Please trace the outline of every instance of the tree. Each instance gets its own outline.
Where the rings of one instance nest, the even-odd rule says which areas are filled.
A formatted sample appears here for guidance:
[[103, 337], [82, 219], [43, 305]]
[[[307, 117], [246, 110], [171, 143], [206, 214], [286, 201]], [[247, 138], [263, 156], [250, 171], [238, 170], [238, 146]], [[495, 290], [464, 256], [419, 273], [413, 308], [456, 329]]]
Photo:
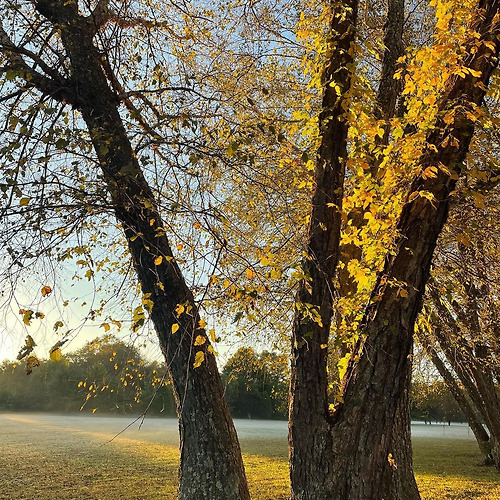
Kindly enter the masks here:
[[487, 463], [492, 461], [498, 466], [500, 460], [498, 443], [500, 438], [498, 415], [500, 411], [500, 401], [498, 397], [498, 330], [496, 297], [498, 293], [497, 278], [498, 274], [497, 255], [498, 242], [495, 228], [497, 217], [497, 190], [495, 182], [491, 183], [487, 205], [483, 200], [484, 182], [478, 179], [470, 186], [471, 192], [461, 198], [452, 206], [450, 222], [439, 243], [431, 284], [427, 293], [426, 312], [420, 323], [419, 338], [467, 418]]
[[429, 382], [419, 381], [412, 382], [411, 393], [411, 412], [412, 418], [423, 420], [431, 425], [433, 421], [437, 422], [452, 421], [463, 421], [465, 418], [448, 388], [447, 384], [441, 380], [433, 380]]
[[259, 418], [263, 419], [286, 418], [289, 380], [288, 371], [288, 365], [286, 356], [264, 351], [258, 355], [253, 348], [240, 348], [227, 362], [223, 370], [222, 377], [226, 387], [226, 396], [233, 418]]
[[[434, 123], [425, 131], [424, 149], [417, 153], [417, 175], [408, 190], [398, 223], [394, 246], [389, 253], [378, 277], [360, 325], [357, 344], [344, 376], [342, 392], [331, 413], [327, 391], [326, 363], [334, 296], [332, 285], [339, 256], [342, 196], [347, 148], [349, 98], [351, 85], [352, 47], [356, 22], [357, 2], [346, 2], [333, 8], [328, 60], [323, 76], [323, 111], [319, 118], [321, 137], [315, 174], [316, 187], [312, 203], [307, 254], [303, 262], [304, 277], [298, 291], [292, 343], [292, 376], [290, 426], [292, 498], [372, 499], [386, 494], [393, 498], [418, 498], [418, 491], [410, 484], [400, 483], [396, 489], [384, 482], [393, 463], [392, 435], [404, 426], [393, 426], [400, 400], [407, 399], [414, 325], [420, 308], [436, 242], [446, 220], [450, 195], [460, 175], [474, 130], [474, 111], [481, 104], [498, 54], [498, 7], [496, 3], [480, 2], [467, 23], [478, 39], [462, 41], [461, 53], [470, 55], [463, 60], [459, 56], [454, 63], [464, 70], [444, 74], [444, 90], [431, 117]], [[409, 93], [413, 77], [409, 75], [404, 93]], [[407, 101], [408, 116], [416, 112]]]
[[[13, 26], [15, 34], [11, 36], [3, 26], [0, 30], [0, 45], [2, 53], [2, 70], [5, 80], [2, 101], [13, 103], [8, 121], [19, 100], [35, 91], [46, 102], [63, 105], [56, 111], [59, 117], [69, 106], [85, 124], [98, 163], [92, 166], [100, 172], [93, 175], [97, 182], [97, 195], [106, 199], [122, 229], [149, 312], [157, 332], [171, 378], [177, 405], [181, 437], [180, 498], [245, 499], [249, 497], [238, 441], [223, 394], [223, 390], [214, 355], [195, 300], [173, 255], [171, 243], [154, 194], [145, 177], [119, 109], [126, 98], [120, 91], [118, 69], [111, 66], [100, 42], [105, 41], [111, 26], [127, 25], [127, 16], [140, 17], [132, 12], [118, 13], [107, 1], [85, 6], [76, 1], [41, 0], [14, 7], [4, 4], [8, 25]], [[11, 198], [21, 189], [18, 180], [29, 159], [23, 156], [12, 170], [6, 170], [5, 190]], [[43, 203], [45, 184], [55, 182], [42, 174], [35, 182]], [[133, 18], [128, 25], [149, 24], [144, 19], [135, 22]], [[20, 198], [19, 205], [29, 205], [29, 198]], [[55, 147], [65, 147], [66, 143], [58, 142]], [[24, 124], [20, 133], [28, 134]], [[80, 196], [87, 197], [83, 186]], [[52, 128], [51, 134], [62, 133]], [[92, 211], [91, 204], [83, 206]], [[29, 124], [34, 127], [38, 125], [36, 121]]]
[[19, 361], [2, 363], [0, 374], [0, 385], [2, 389], [1, 407], [6, 410], [19, 411], [78, 412], [83, 411], [109, 413], [134, 413], [145, 412], [149, 415], [157, 413], [175, 415], [175, 405], [171, 389], [162, 375], [163, 370], [156, 362], [150, 363], [145, 362], [136, 348], [108, 335], [94, 340], [75, 352], [71, 352], [45, 361], [27, 377], [25, 368]]

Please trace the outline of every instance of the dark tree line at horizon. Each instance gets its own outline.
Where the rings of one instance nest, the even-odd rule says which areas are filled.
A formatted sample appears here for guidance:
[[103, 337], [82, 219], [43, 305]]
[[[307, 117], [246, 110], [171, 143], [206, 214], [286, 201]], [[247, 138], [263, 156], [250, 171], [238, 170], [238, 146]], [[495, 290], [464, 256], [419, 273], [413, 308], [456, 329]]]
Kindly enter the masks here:
[[[102, 337], [75, 351], [66, 353], [58, 360], [43, 360], [28, 377], [24, 362], [4, 360], [0, 365], [0, 411], [16, 411], [70, 413], [92, 413], [118, 415], [146, 413], [151, 416], [175, 417], [175, 402], [168, 380], [163, 379], [164, 369], [158, 362], [145, 360], [138, 349], [114, 337]], [[233, 418], [270, 419], [286, 420], [288, 408], [289, 364], [286, 355], [265, 351], [259, 352], [250, 347], [241, 347], [230, 357], [221, 372], [229, 407]], [[411, 394], [411, 415], [413, 419], [431, 422], [462, 421], [467, 420], [456, 404], [444, 382], [437, 380], [413, 383]]]

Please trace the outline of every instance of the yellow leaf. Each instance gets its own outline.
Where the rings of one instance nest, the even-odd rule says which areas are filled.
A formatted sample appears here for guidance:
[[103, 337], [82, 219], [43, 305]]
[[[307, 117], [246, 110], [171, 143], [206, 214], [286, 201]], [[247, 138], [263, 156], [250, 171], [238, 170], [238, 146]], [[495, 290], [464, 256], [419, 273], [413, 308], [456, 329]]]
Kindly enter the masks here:
[[33, 311], [31, 310], [27, 310], [21, 309], [19, 314], [23, 314], [23, 323], [29, 326], [31, 322], [31, 320], [33, 316]]
[[173, 324], [171, 328], [172, 334], [174, 334], [178, 331], [180, 326], [178, 326], [180, 325], [176, 323], [174, 324]]
[[25, 206], [29, 204], [30, 199], [25, 197], [20, 199], [19, 204], [21, 206]]
[[179, 244], [178, 243], [177, 248], [179, 251], [183, 249], [183, 244]]
[[105, 322], [100, 325], [102, 327], [103, 327], [106, 332], [110, 330], [110, 325], [107, 323]]
[[216, 342], [215, 331], [214, 329], [210, 329], [209, 332], [210, 338], [212, 342]]
[[50, 358], [51, 360], [56, 362], [60, 360], [62, 356], [60, 347], [55, 349], [51, 349], [50, 352]]
[[339, 392], [335, 394], [334, 397], [337, 402], [342, 403], [344, 402], [343, 395]]
[[198, 327], [199, 329], [203, 329], [206, 325], [207, 324], [205, 320], [201, 319], [199, 322]]
[[163, 257], [162, 256], [158, 256], [155, 260], [154, 262], [157, 266], [161, 264], [163, 259]]
[[470, 242], [469, 237], [468, 239], [467, 235], [462, 233], [463, 234], [458, 234], [456, 238], [458, 242], [462, 244], [467, 247], [469, 247], [471, 243]]
[[262, 266], [268, 266], [270, 262], [268, 258], [267, 257], [263, 257], [260, 262]]
[[399, 295], [404, 298], [408, 297], [408, 292], [404, 289], [399, 289]]
[[438, 169], [434, 166], [430, 166], [423, 171], [422, 176], [423, 179], [432, 178], [433, 178], [437, 177]]
[[246, 269], [245, 274], [246, 272], [246, 277], [249, 279], [253, 279], [255, 277], [255, 273], [252, 269], [248, 268], [250, 269]]
[[203, 345], [206, 341], [207, 340], [205, 336], [199, 335], [198, 335], [195, 340], [194, 345], [197, 346]]
[[481, 194], [473, 191], [472, 194], [474, 198], [474, 202], [477, 208], [485, 208], [485, 199], [484, 195]]
[[185, 310], [185, 309], [184, 305], [180, 304], [178, 304], [175, 310], [175, 312], [178, 318]]
[[45, 286], [41, 289], [41, 293], [43, 297], [47, 296], [48, 295], [52, 292], [52, 288], [49, 286]]
[[195, 361], [194, 359], [193, 367], [196, 368], [200, 366], [203, 363], [205, 356], [203, 351], [198, 351], [195, 356]]
[[195, 222], [193, 225], [193, 226], [195, 229], [199, 229], [201, 227], [201, 223], [199, 222]]

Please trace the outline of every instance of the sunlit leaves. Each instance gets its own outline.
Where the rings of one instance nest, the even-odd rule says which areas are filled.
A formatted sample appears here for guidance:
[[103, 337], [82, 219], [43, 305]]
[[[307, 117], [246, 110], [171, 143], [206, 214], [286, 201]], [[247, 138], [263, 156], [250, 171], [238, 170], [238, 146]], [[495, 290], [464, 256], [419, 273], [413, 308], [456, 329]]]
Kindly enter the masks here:
[[131, 327], [132, 331], [138, 331], [140, 327], [144, 325], [146, 319], [146, 315], [144, 309], [142, 305], [139, 305], [134, 309], [132, 318], [133, 322]]
[[245, 273], [247, 278], [250, 279], [251, 279], [255, 278], [255, 274], [256, 275], [254, 270], [249, 268], [250, 269], [246, 269]]
[[59, 348], [52, 348], [50, 351], [50, 359], [55, 362], [60, 361], [62, 357], [61, 349]]
[[207, 340], [207, 338], [206, 337], [202, 335], [198, 335], [195, 339], [194, 344], [195, 346], [199, 346], [205, 344]]
[[178, 323], [173, 323], [171, 329], [171, 333], [174, 334], [179, 330], [180, 326]]
[[144, 307], [145, 310], [149, 313], [151, 313], [152, 307], [153, 309], [154, 304], [153, 300], [150, 298], [152, 294], [150, 293], [146, 293], [148, 294], [144, 294], [142, 298], [142, 303]]
[[202, 351], [197, 351], [195, 357], [193, 364], [193, 367], [196, 368], [200, 366], [204, 362], [205, 358], [205, 353]]
[[31, 310], [20, 309], [19, 312], [23, 317], [23, 323], [29, 326], [31, 323], [31, 322], [34, 312], [35, 311]]

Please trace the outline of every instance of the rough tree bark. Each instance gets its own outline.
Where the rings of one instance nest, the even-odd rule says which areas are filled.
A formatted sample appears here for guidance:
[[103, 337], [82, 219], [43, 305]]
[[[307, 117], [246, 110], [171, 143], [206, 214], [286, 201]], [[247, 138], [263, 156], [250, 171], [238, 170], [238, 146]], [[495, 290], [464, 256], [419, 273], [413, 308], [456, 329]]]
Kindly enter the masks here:
[[[382, 65], [374, 112], [374, 118], [384, 121], [384, 136], [376, 138], [376, 146], [388, 146], [390, 133], [390, 120], [396, 116], [397, 110], [401, 112], [403, 107], [398, 105], [403, 87], [403, 78], [393, 78], [397, 71], [401, 69], [401, 64], [397, 61], [404, 55], [405, 47], [403, 39], [405, 11], [405, 0], [388, 0], [383, 43], [385, 48], [382, 59]], [[393, 466], [386, 469], [387, 475], [384, 481], [384, 490], [383, 497], [387, 500], [418, 500], [420, 497], [413, 470], [412, 448], [410, 430], [409, 391], [407, 387], [401, 394], [392, 434], [391, 455], [394, 459]], [[340, 297], [353, 297], [357, 290], [357, 282], [350, 274], [348, 270], [348, 264], [351, 259], [362, 260], [362, 249], [353, 243], [340, 247], [340, 260], [343, 264], [339, 270], [338, 276]], [[369, 210], [369, 206], [364, 209], [360, 206], [350, 217], [351, 227], [361, 230], [366, 223], [365, 213]], [[371, 176], [374, 181], [379, 177], [380, 164], [383, 158], [381, 154], [367, 154], [372, 157], [366, 174]], [[411, 378], [412, 364], [408, 363], [407, 369], [408, 385]], [[352, 323], [352, 319], [347, 318], [347, 324]]]
[[[308, 246], [308, 258], [304, 263], [307, 279], [301, 283], [297, 298], [298, 303], [293, 332], [290, 424], [292, 499], [373, 500], [382, 498], [387, 471], [393, 457], [389, 456], [398, 405], [408, 387], [408, 376], [415, 320], [419, 312], [437, 238], [446, 220], [450, 195], [456, 184], [474, 129], [470, 113], [482, 101], [500, 49], [499, 35], [498, 4], [496, 0], [480, 0], [472, 30], [480, 35], [463, 50], [468, 55], [463, 64], [474, 71], [464, 77], [454, 76], [448, 81], [435, 126], [427, 137], [427, 148], [418, 161], [423, 171], [432, 165], [437, 171], [434, 177], [420, 176], [414, 180], [399, 220], [395, 254], [388, 255], [383, 271], [379, 276], [362, 323], [360, 340], [348, 366], [343, 400], [332, 415], [328, 411], [326, 395], [326, 348], [331, 318], [333, 266], [338, 262], [339, 218], [328, 214], [328, 206], [341, 207], [343, 165], [339, 138], [345, 142], [345, 123], [335, 112], [341, 99], [328, 100], [331, 67], [340, 64], [333, 76], [344, 92], [343, 99], [349, 86], [349, 74], [341, 73], [345, 65], [340, 55], [330, 58], [326, 73], [324, 105], [331, 115], [325, 127], [320, 115], [322, 143], [319, 153]], [[356, 16], [346, 15], [348, 25], [339, 30], [334, 13], [334, 33], [342, 34], [333, 48], [340, 47], [352, 32]], [[315, 307], [321, 318], [321, 323], [304, 314], [304, 307]], [[336, 146], [334, 156], [323, 156], [334, 150], [322, 146], [333, 138]], [[346, 12], [354, 14], [357, 5], [346, 2]], [[424, 196], [432, 196], [432, 202]]]
[[[316, 186], [312, 201], [312, 212], [309, 229], [308, 254], [302, 265], [304, 273], [309, 279], [300, 286], [297, 295], [292, 339], [291, 396], [289, 427], [290, 471], [292, 499], [313, 499], [328, 498], [331, 491], [330, 482], [334, 472], [333, 440], [330, 432], [327, 369], [327, 348], [333, 311], [333, 279], [337, 268], [345, 165], [347, 153], [346, 143], [349, 124], [345, 106], [351, 83], [349, 67], [353, 64], [352, 47], [354, 39], [358, 5], [357, 0], [332, 3], [331, 38], [329, 42], [328, 62], [323, 75], [324, 94], [319, 122], [321, 141], [314, 175]], [[315, 308], [316, 314], [312, 314], [310, 308]]]
[[[116, 217], [123, 229], [142, 290], [153, 303], [151, 314], [166, 361], [175, 394], [180, 431], [181, 453], [179, 499], [246, 500], [249, 496], [238, 440], [223, 394], [223, 390], [215, 359], [209, 348], [210, 344], [205, 331], [201, 326], [196, 303], [173, 256], [153, 194], [143, 174], [124, 127], [118, 108], [120, 103], [117, 95], [110, 87], [103, 70], [102, 57], [93, 42], [102, 13], [85, 17], [79, 14], [77, 0], [38, 0], [34, 6], [59, 32], [71, 71], [70, 80], [59, 77], [53, 72], [56, 81], [38, 73], [27, 65], [3, 28], [0, 33], [1, 47], [10, 67], [25, 78], [28, 86], [35, 86], [42, 94], [71, 105], [81, 111], [101, 166], [103, 176], [109, 192]], [[204, 361], [195, 369], [193, 362], [198, 351], [204, 352]], [[194, 339], [200, 335], [206, 339], [203, 345], [194, 346]], [[175, 311], [178, 304], [184, 305], [184, 314], [178, 315]], [[180, 327], [173, 335], [171, 327], [177, 323]]]

